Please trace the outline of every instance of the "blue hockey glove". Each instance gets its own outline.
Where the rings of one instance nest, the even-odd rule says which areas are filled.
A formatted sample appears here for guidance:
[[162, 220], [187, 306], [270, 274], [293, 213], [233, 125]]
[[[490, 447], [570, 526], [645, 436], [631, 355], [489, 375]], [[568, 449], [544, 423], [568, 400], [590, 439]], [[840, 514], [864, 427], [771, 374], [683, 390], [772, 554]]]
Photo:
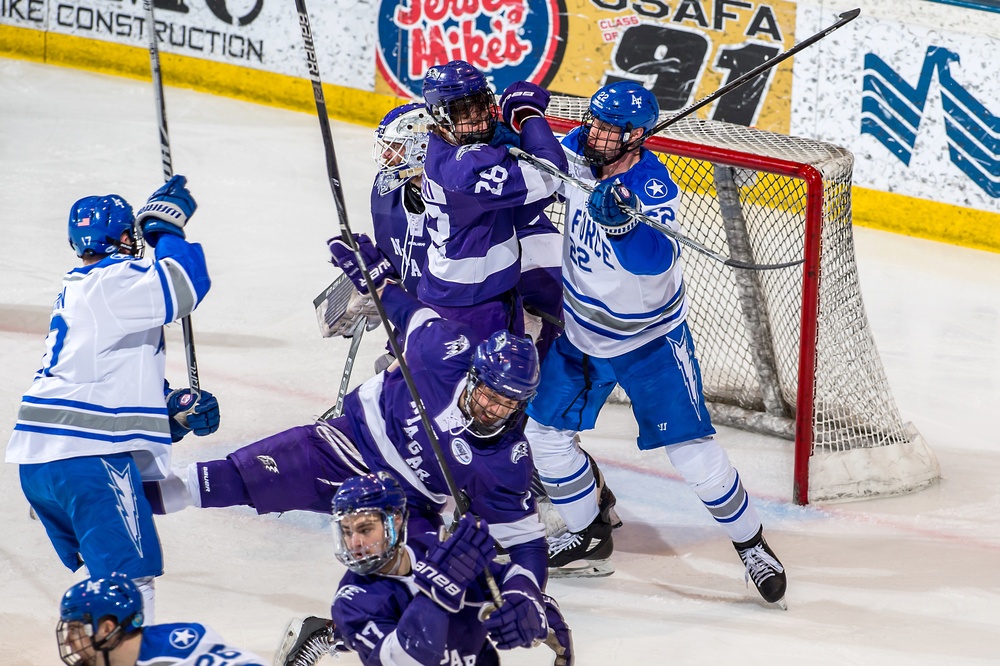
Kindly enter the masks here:
[[167, 233], [185, 237], [184, 227], [197, 208], [196, 202], [186, 187], [186, 178], [181, 175], [176, 175], [152, 194], [145, 205], [136, 214], [136, 224], [140, 226], [145, 236], [154, 244], [156, 237], [160, 234]]
[[621, 206], [636, 209], [638, 205], [638, 199], [633, 192], [616, 180], [609, 179], [600, 182], [590, 196], [587, 203], [587, 209], [591, 218], [603, 227], [608, 236], [619, 236], [625, 234], [636, 226], [637, 220], [629, 216]]
[[572, 633], [562, 614], [557, 602], [551, 597], [543, 594], [542, 598], [545, 610], [545, 614], [549, 629], [545, 644], [555, 652], [556, 656], [553, 666], [573, 666], [574, 662], [572, 638]]
[[220, 412], [218, 402], [214, 395], [207, 391], [202, 390], [195, 401], [196, 395], [190, 388], [172, 390], [166, 397], [166, 401], [173, 441], [177, 441], [189, 432], [193, 431], [196, 436], [203, 436], [208, 435], [218, 430], [220, 423]]
[[[387, 279], [393, 279], [397, 277], [396, 272], [390, 261], [384, 256], [367, 235], [363, 234], [355, 234], [355, 240], [376, 290], [382, 287]], [[361, 294], [368, 294], [368, 286], [353, 251], [347, 243], [339, 237], [327, 240], [332, 257], [331, 262], [341, 268]]]
[[519, 647], [531, 647], [536, 640], [542, 640], [547, 637], [549, 628], [541, 593], [532, 581], [523, 575], [517, 575], [508, 580], [501, 593], [503, 604], [484, 621], [483, 625], [499, 649], [513, 649]]
[[550, 93], [536, 84], [525, 81], [517, 81], [507, 86], [499, 101], [503, 121], [516, 132], [520, 134], [522, 125], [528, 118], [537, 117], [543, 117], [550, 98]]
[[486, 523], [467, 514], [461, 520], [457, 529], [447, 540], [430, 548], [422, 560], [417, 560], [413, 565], [414, 584], [449, 613], [461, 611], [467, 586], [480, 575], [495, 555], [494, 541], [490, 535]]
[[511, 146], [520, 147], [520, 135], [515, 132], [507, 126], [503, 124], [497, 124], [494, 134], [489, 143], [491, 147], [506, 146]]

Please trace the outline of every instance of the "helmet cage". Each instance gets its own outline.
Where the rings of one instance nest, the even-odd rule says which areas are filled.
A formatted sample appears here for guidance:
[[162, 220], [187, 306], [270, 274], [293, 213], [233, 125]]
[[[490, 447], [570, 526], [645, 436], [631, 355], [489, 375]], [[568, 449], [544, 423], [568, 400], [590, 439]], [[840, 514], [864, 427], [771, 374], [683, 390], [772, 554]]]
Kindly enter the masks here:
[[[363, 575], [376, 572], [397, 557], [401, 545], [405, 543], [406, 521], [405, 511], [395, 510], [390, 512], [380, 508], [365, 508], [334, 513], [333, 528], [335, 539], [335, 557], [352, 572]], [[361, 548], [353, 547], [347, 542], [353, 531], [353, 525], [344, 526], [344, 520], [349, 518], [354, 520], [366, 516], [374, 516], [381, 526], [383, 533], [382, 538]], [[395, 526], [398, 518], [401, 525], [399, 529]]]
[[498, 121], [498, 111], [494, 94], [490, 89], [486, 88], [454, 100], [442, 100], [427, 105], [442, 137], [448, 142], [458, 146], [489, 142], [493, 137]]
[[[631, 123], [627, 123], [621, 128], [598, 118], [589, 110], [585, 112], [582, 124], [584, 144], [584, 158], [593, 165], [598, 167], [614, 163], [623, 157], [628, 152], [641, 146], [646, 138], [646, 131], [637, 137], [633, 137], [633, 133], [636, 128]], [[603, 125], [603, 136], [599, 137], [594, 132], [595, 121]], [[615, 132], [607, 131], [607, 127], [614, 127], [619, 130], [616, 137]], [[593, 132], [595, 137], [592, 142], [591, 138]]]
[[[60, 604], [60, 620], [57, 626], [57, 638], [62, 661], [70, 666], [84, 662], [84, 652], [88, 650], [108, 652], [116, 648], [126, 635], [139, 630], [144, 620], [142, 594], [131, 580], [124, 574], [114, 572], [107, 578], [89, 579], [76, 584], [67, 591]], [[100, 623], [107, 619], [114, 620], [117, 626], [103, 638], [96, 641]]]
[[420, 103], [412, 103], [392, 110], [375, 130], [372, 156], [379, 168], [377, 183], [379, 194], [384, 195], [395, 190], [413, 178], [422, 174], [428, 143], [431, 120], [425, 106]]
[[[463, 415], [467, 420], [465, 430], [479, 439], [491, 439], [501, 434], [516, 424], [532, 398], [523, 399], [505, 395], [481, 380], [476, 370], [472, 367], [467, 374], [465, 391], [463, 393], [462, 409]], [[510, 410], [509, 402], [502, 402], [497, 398], [504, 398], [508, 401], [515, 400], [517, 405], [505, 416], [487, 421], [481, 415], [495, 413], [495, 405]]]

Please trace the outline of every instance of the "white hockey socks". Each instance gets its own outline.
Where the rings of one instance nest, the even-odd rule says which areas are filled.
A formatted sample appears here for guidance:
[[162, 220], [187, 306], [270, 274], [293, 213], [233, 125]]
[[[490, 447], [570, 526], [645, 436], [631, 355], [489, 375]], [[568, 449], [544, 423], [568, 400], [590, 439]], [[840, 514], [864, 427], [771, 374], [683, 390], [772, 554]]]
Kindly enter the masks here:
[[535, 465], [544, 489], [570, 531], [581, 532], [591, 524], [598, 514], [598, 496], [596, 480], [588, 458], [573, 439], [577, 431], [558, 429], [542, 425], [529, 418], [524, 431], [530, 445]]
[[744, 542], [754, 537], [761, 526], [759, 517], [740, 480], [738, 472], [732, 466], [725, 450], [710, 436], [666, 447], [666, 452], [670, 461], [701, 500], [718, 524], [722, 527], [733, 542]]

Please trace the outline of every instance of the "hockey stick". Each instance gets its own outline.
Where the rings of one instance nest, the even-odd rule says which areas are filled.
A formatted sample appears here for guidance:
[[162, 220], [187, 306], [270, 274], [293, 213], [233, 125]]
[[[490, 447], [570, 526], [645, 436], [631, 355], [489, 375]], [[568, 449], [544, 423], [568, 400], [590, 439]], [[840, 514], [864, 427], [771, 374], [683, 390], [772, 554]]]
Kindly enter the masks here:
[[[323, 142], [330, 185], [338, 215], [341, 234], [344, 241], [350, 248], [365, 280], [370, 295], [385, 329], [393, 353], [399, 364], [399, 368], [419, 414], [421, 422], [429, 440], [449, 490], [456, 504], [457, 514], [463, 514], [469, 511], [469, 499], [457, 486], [434, 430], [433, 425], [418, 392], [413, 378], [379, 296], [349, 224], [320, 76], [308, 12], [304, 0], [295, 0], [306, 56]], [[503, 603], [498, 587], [488, 568], [484, 572], [494, 603], [498, 607]]]
[[719, 98], [735, 90], [756, 77], [829, 35], [856, 18], [861, 12], [861, 8], [856, 8], [838, 15], [838, 21], [821, 31], [800, 42], [784, 52], [764, 62], [707, 96], [697, 101], [654, 126], [648, 134], [650, 136], [654, 135]]
[[356, 356], [359, 349], [362, 338], [367, 326], [367, 317], [361, 317], [356, 324], [351, 334], [351, 344], [344, 368], [341, 382], [336, 403], [319, 418], [324, 421], [340, 416], [342, 413], [344, 399], [346, 395]]
[[[772, 270], [788, 268], [802, 264], [804, 259], [774, 264], [760, 264], [748, 263], [733, 259], [712, 251], [700, 243], [679, 232], [672, 230], [661, 222], [640, 212], [629, 206], [619, 204], [621, 209], [634, 219], [651, 227], [682, 244], [686, 245], [696, 251], [720, 262], [724, 265], [736, 268], [750, 270]], [[514, 146], [508, 148], [510, 154], [534, 167], [555, 177], [588, 193], [592, 193], [595, 189], [591, 185], [560, 170], [553, 165], [534, 156]]]
[[[173, 177], [172, 163], [161, 74], [153, 5], [153, 0], [144, 0], [144, 5], [147, 12], [150, 41], [149, 49], [152, 80], [155, 94], [159, 127], [159, 133], [164, 182], [168, 181]], [[196, 395], [192, 406], [192, 411], [201, 393], [194, 338], [190, 315], [186, 315], [181, 320], [184, 345], [190, 390]]]

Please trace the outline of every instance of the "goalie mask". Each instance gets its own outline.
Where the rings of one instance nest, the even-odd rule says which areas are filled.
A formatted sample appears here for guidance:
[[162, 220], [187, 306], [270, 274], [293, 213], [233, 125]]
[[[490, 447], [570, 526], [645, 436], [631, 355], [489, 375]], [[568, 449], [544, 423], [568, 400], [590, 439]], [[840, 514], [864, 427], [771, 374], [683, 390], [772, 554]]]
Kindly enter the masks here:
[[450, 143], [457, 146], [488, 142], [492, 139], [497, 123], [498, 114], [495, 97], [483, 73], [466, 61], [456, 60], [443, 65], [429, 68], [423, 81], [422, 91], [426, 106], [438, 129], [441, 137]]
[[380, 473], [353, 477], [345, 481], [335, 495], [332, 503], [336, 558], [353, 572], [364, 575], [376, 572], [396, 559], [400, 548], [405, 542], [407, 512], [405, 493], [396, 479], [386, 471]]
[[467, 430], [478, 438], [492, 438], [502, 433], [517, 422], [527, 405], [534, 398], [540, 379], [540, 364], [536, 348], [531, 340], [517, 336], [507, 331], [498, 331], [476, 346], [460, 405], [464, 415], [468, 419]]
[[119, 253], [134, 256], [139, 256], [135, 230], [133, 209], [130, 204], [118, 195], [110, 194], [102, 197], [94, 196], [84, 197], [73, 204], [69, 217], [68, 226], [69, 243], [79, 257]]
[[379, 168], [376, 184], [380, 195], [384, 195], [395, 190], [413, 178], [422, 175], [427, 148], [431, 119], [426, 107], [420, 103], [412, 103], [395, 108], [389, 112], [375, 130], [375, 141], [373, 149], [373, 158]]
[[583, 120], [584, 156], [593, 165], [599, 167], [616, 162], [628, 152], [637, 148], [643, 143], [657, 122], [659, 114], [658, 102], [652, 92], [635, 82], [624, 81], [606, 85], [594, 94]]
[[[98, 666], [97, 652], [103, 653], [105, 665], [109, 663], [108, 653], [119, 645], [124, 637], [139, 630], [143, 622], [143, 601], [141, 593], [133, 582], [124, 574], [112, 573], [108, 578], [88, 579], [73, 586], [65, 594], [60, 605], [60, 620], [57, 627], [57, 635], [61, 661], [70, 666]], [[99, 637], [101, 621], [111, 619], [117, 624], [111, 631]]]

